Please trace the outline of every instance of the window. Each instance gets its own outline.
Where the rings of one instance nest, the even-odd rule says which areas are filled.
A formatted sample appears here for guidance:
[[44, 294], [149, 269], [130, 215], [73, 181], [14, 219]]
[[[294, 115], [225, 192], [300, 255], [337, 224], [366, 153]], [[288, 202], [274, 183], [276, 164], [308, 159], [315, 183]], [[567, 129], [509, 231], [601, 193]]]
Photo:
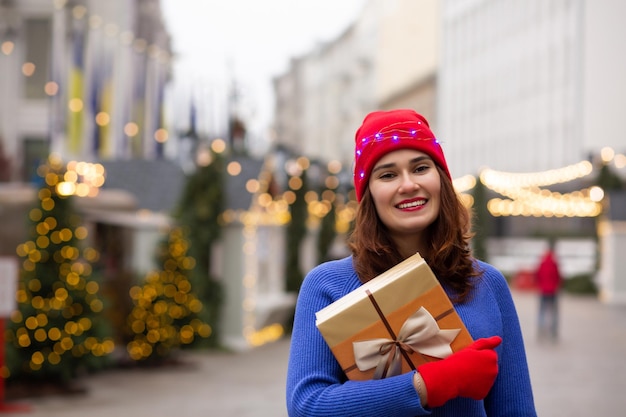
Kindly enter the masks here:
[[[26, 59], [24, 71], [25, 69], [25, 97], [29, 99], [41, 99], [46, 98], [44, 87], [49, 78], [48, 74], [50, 63], [51, 37], [51, 28], [50, 19], [27, 19], [25, 23]], [[31, 70], [34, 63], [34, 71]]]

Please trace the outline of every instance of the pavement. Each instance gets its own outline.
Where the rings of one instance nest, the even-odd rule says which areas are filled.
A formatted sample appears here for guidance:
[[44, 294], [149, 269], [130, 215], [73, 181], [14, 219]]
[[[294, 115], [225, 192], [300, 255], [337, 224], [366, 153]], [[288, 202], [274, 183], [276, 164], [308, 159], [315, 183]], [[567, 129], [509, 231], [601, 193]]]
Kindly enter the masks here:
[[[52, 396], [19, 400], [20, 404], [30, 408], [27, 412], [13, 413], [0, 412], [4, 415], [38, 417], [112, 417], [175, 417], [217, 416], [240, 417], [286, 417], [284, 386], [290, 340], [284, 339], [248, 351], [235, 353], [218, 351], [185, 353], [182, 365], [145, 369], [117, 369], [89, 376], [83, 382], [88, 388], [87, 394], [67, 396]], [[590, 296], [563, 295], [560, 300], [561, 316], [560, 339], [554, 343], [537, 339], [536, 320], [538, 301], [534, 293], [515, 290], [513, 294], [524, 334], [537, 411], [540, 417], [580, 417], [597, 416], [616, 417], [625, 415], [626, 401], [626, 306], [607, 305]]]

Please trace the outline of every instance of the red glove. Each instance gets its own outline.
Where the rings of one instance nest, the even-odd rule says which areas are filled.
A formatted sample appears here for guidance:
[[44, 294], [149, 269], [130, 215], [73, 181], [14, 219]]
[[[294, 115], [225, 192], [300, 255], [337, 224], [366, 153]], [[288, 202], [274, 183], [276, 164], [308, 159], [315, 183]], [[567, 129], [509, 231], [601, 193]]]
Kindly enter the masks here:
[[428, 406], [433, 407], [441, 406], [450, 399], [458, 397], [467, 397], [477, 400], [483, 399], [487, 395], [493, 384], [498, 373], [497, 354], [494, 349], [501, 343], [501, 339], [498, 335], [488, 338], [478, 339], [469, 346], [440, 361], [430, 362], [417, 367], [426, 388]]

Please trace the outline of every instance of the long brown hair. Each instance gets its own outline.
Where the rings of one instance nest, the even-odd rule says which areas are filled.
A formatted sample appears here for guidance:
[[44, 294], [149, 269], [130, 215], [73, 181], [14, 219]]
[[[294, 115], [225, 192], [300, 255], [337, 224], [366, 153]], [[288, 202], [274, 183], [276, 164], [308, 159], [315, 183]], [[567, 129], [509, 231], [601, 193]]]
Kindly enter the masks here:
[[[454, 189], [451, 181], [441, 168], [437, 166], [440, 175], [441, 187], [441, 203], [439, 217], [428, 227], [429, 246], [428, 253], [422, 254], [440, 282], [447, 284], [457, 294], [455, 301], [463, 301], [471, 291], [475, 277], [480, 274], [474, 267], [469, 243], [473, 235], [471, 231], [471, 213], [462, 203]], [[391, 239], [386, 227], [378, 217], [369, 189], [366, 188], [358, 208], [354, 229], [347, 243], [353, 255], [356, 271], [361, 281], [366, 282], [400, 262], [403, 258]]]

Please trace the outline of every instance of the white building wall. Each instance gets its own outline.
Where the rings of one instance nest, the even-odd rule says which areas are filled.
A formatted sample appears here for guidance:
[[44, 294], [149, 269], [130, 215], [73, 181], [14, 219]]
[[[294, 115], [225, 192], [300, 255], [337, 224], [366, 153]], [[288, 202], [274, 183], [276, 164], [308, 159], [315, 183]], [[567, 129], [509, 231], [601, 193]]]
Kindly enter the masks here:
[[626, 140], [616, 135], [620, 121], [619, 109], [626, 105], [626, 82], [623, 76], [625, 63], [617, 43], [626, 37], [626, 27], [618, 22], [626, 11], [626, 3], [607, 0], [596, 1], [574, 0], [444, 0], [442, 11], [442, 58], [440, 72], [439, 132], [453, 176], [477, 173], [483, 165], [498, 170], [518, 172], [538, 171], [559, 168], [587, 158], [590, 152], [598, 153], [603, 146], [613, 146], [618, 152], [626, 149]]
[[439, 47], [440, 29], [439, 0], [387, 0], [382, 2], [373, 2], [379, 7], [380, 23], [379, 36], [376, 43], [377, 55], [376, 59], [377, 71], [376, 97], [378, 102], [385, 102], [388, 97], [399, 94], [418, 83], [430, 78], [437, 72], [439, 56]]
[[360, 19], [337, 40], [302, 58], [301, 86], [301, 111], [300, 152], [308, 157], [319, 159], [323, 161], [338, 160], [349, 166], [352, 162], [353, 142], [355, 128], [359, 125], [365, 112], [373, 107], [374, 99], [374, 85], [373, 63], [375, 49], [372, 48], [375, 29], [367, 19]]
[[601, 146], [609, 146], [622, 153], [626, 153], [626, 136], [623, 123], [626, 106], [626, 57], [624, 51], [623, 42], [626, 38], [626, 26], [623, 21], [626, 14], [626, 2], [619, 0], [587, 0], [584, 4], [584, 12], [581, 24], [583, 29], [581, 40], [584, 56], [582, 68], [583, 88], [581, 107], [585, 150], [597, 153]]

